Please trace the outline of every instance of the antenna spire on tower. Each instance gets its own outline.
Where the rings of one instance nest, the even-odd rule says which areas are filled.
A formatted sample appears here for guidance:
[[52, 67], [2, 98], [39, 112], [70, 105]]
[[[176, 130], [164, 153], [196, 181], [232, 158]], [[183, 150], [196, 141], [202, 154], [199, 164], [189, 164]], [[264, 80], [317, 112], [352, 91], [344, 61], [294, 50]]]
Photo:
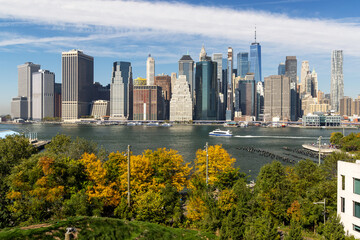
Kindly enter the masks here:
[[256, 24], [255, 26], [255, 44], [256, 42]]

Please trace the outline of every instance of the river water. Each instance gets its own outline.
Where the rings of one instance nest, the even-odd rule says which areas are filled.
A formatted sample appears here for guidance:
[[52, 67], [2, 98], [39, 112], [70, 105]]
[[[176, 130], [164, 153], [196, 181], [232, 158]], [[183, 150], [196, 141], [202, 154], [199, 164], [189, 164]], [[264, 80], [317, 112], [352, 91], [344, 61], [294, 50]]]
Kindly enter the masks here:
[[[109, 151], [125, 151], [130, 144], [134, 154], [140, 154], [144, 149], [171, 148], [177, 150], [184, 158], [185, 162], [193, 162], [195, 155], [197, 149], [203, 149], [207, 141], [210, 145], [221, 144], [236, 160], [235, 166], [239, 168], [244, 172], [250, 175], [252, 179], [257, 176], [261, 167], [265, 164], [270, 162], [275, 158], [243, 150], [244, 147], [252, 147], [257, 149], [261, 149], [267, 152], [296, 161], [310, 157], [285, 150], [284, 147], [291, 149], [302, 149], [301, 145], [305, 143], [315, 143], [320, 135], [324, 142], [328, 142], [332, 132], [337, 131], [343, 132], [343, 129], [313, 129], [289, 127], [283, 128], [265, 128], [259, 127], [237, 128], [230, 128], [233, 133], [233, 137], [217, 137], [209, 136], [208, 133], [216, 128], [225, 129], [221, 126], [211, 125], [175, 125], [171, 127], [124, 126], [113, 126], [53, 124], [32, 124], [16, 125], [0, 124], [0, 130], [13, 130], [21, 133], [36, 132], [39, 139], [44, 140], [50, 139], [57, 134], [65, 134], [74, 137], [81, 137], [96, 142], [99, 146], [103, 146]], [[345, 129], [345, 135], [351, 132], [360, 133], [359, 129]], [[317, 158], [309, 158], [315, 161]], [[284, 164], [291, 164], [285, 161]]]

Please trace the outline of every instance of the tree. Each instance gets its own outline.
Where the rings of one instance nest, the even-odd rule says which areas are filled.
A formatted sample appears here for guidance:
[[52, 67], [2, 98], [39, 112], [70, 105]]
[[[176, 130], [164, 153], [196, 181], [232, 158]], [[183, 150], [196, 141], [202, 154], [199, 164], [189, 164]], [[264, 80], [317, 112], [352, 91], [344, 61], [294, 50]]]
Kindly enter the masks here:
[[268, 216], [264, 216], [253, 218], [249, 218], [247, 221], [246, 227], [244, 235], [244, 239], [249, 240], [263, 240], [274, 239], [272, 240], [280, 239], [277, 229], [272, 218], [273, 217]]
[[340, 145], [340, 140], [344, 137], [342, 133], [338, 132], [333, 132], [331, 135], [330, 139], [330, 143], [336, 145]]
[[285, 237], [285, 240], [302, 240], [304, 239], [302, 235], [301, 226], [298, 221], [293, 220], [291, 221], [290, 230], [288, 236]]
[[[227, 151], [220, 145], [216, 145], [214, 146], [209, 146], [208, 151], [208, 177], [209, 175], [208, 183], [211, 185], [215, 183], [218, 179], [219, 174], [234, 170], [233, 165], [235, 161], [235, 158], [231, 158]], [[195, 174], [199, 175], [201, 178], [206, 179], [206, 150], [199, 149], [196, 153], [195, 166], [196, 169]]]
[[345, 240], [345, 234], [344, 227], [340, 222], [340, 217], [336, 215], [332, 215], [327, 221], [323, 228], [322, 234], [325, 238], [327, 240]]

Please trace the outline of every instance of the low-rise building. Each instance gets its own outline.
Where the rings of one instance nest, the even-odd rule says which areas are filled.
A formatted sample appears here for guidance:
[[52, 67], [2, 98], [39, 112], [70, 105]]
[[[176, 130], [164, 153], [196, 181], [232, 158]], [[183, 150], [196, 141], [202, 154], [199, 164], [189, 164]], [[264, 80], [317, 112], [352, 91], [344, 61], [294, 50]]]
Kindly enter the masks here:
[[304, 115], [302, 119], [303, 125], [304, 126], [313, 126], [317, 127], [324, 126], [340, 126], [341, 124], [341, 116], [339, 115], [326, 115], [322, 113], [316, 113], [312, 114]]
[[337, 213], [340, 217], [346, 234], [348, 235], [352, 235], [356, 238], [360, 238], [360, 160], [356, 160], [356, 163], [345, 162], [343, 161], [338, 161], [337, 166], [338, 170], [337, 177]]

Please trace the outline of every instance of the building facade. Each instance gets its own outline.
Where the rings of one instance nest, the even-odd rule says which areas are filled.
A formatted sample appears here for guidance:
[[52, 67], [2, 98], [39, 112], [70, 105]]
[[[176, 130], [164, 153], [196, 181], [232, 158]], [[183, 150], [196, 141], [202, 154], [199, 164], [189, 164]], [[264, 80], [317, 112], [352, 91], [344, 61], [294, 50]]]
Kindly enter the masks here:
[[360, 160], [356, 160], [355, 163], [340, 161], [337, 162], [337, 170], [338, 168], [337, 177], [337, 213], [340, 217], [346, 234], [349, 235], [353, 235], [356, 239], [360, 238]]
[[72, 51], [62, 53], [62, 119], [66, 121], [78, 119], [82, 116], [86, 116], [90, 114], [90, 107], [92, 99], [92, 94], [94, 80], [94, 76], [93, 57], [89, 56], [78, 50], [70, 50]]
[[106, 100], [97, 100], [92, 102], [91, 112], [91, 116], [92, 116], [97, 119], [102, 119], [100, 118], [108, 117], [110, 114], [110, 102]]
[[152, 120], [162, 120], [163, 114], [163, 101], [161, 87], [152, 85], [153, 86], [134, 86], [133, 93], [133, 120], [139, 120], [143, 121]]
[[117, 61], [113, 63], [111, 83], [110, 86], [110, 118], [120, 119], [124, 120], [132, 118], [132, 90], [133, 86], [132, 77], [132, 68], [130, 62]]
[[60, 83], [55, 83], [54, 90], [54, 117], [59, 118], [61, 118], [61, 109], [62, 103], [61, 92], [62, 84]]
[[172, 97], [170, 101], [170, 121], [189, 121], [193, 119], [192, 112], [192, 107], [193, 105], [191, 96], [190, 92], [190, 88], [185, 75], [179, 75], [178, 79], [174, 82]]
[[147, 59], [146, 68], [146, 73], [147, 85], [154, 85], [155, 69], [155, 61], [153, 57], [152, 58], [150, 54], [149, 55]]
[[179, 61], [178, 62], [179, 66], [178, 73], [180, 75], [186, 75], [186, 79], [190, 87], [190, 91], [193, 99], [194, 97], [194, 91], [195, 93], [194, 84], [194, 61], [191, 57], [190, 55], [183, 55]]
[[11, 117], [14, 119], [19, 119], [19, 118], [23, 119], [27, 119], [28, 117], [28, 102], [27, 97], [13, 97], [11, 103]]
[[253, 74], [248, 74], [244, 79], [239, 81], [238, 84], [236, 98], [235, 111], [241, 111], [241, 114], [247, 116], [256, 116], [256, 94], [257, 96], [255, 79]]
[[217, 120], [217, 102], [218, 98], [217, 89], [217, 63], [210, 61], [202, 61], [196, 63], [195, 87], [196, 91], [195, 120]]
[[55, 114], [55, 96], [54, 92], [55, 88], [55, 74], [47, 70], [40, 70], [32, 74], [33, 82], [32, 86], [33, 88], [32, 92], [33, 96], [32, 105], [32, 120], [41, 120], [46, 117], [53, 118]]
[[169, 120], [170, 104], [171, 94], [172, 96], [171, 87], [171, 76], [162, 74], [162, 75], [155, 76], [155, 85], [161, 87], [162, 94], [164, 101], [164, 109], [163, 111], [164, 115], [162, 118], [162, 119], [167, 120]]
[[256, 38], [255, 37], [255, 42], [251, 44], [250, 49], [250, 72], [254, 73], [256, 82], [262, 81], [262, 77], [261, 58], [261, 47], [260, 43], [256, 42]]
[[227, 69], [226, 74], [227, 72], [226, 81], [227, 86], [226, 101], [226, 105], [225, 120], [228, 121], [232, 121], [234, 117], [234, 109], [235, 87], [235, 83], [234, 85], [235, 80], [233, 76], [233, 49], [230, 47], [228, 47], [227, 65]]
[[237, 76], [243, 78], [247, 75], [246, 74], [250, 72], [250, 67], [249, 56], [248, 52], [239, 52], [237, 55]]
[[264, 110], [264, 121], [271, 121], [275, 118], [279, 118], [281, 120], [286, 121], [290, 119], [291, 102], [290, 93], [290, 78], [282, 75], [273, 75], [265, 78], [264, 81], [265, 88], [264, 95], [264, 101], [265, 105]]
[[339, 112], [340, 108], [340, 101], [344, 96], [344, 90], [343, 69], [343, 51], [341, 50], [335, 50], [332, 52], [331, 61], [331, 85], [330, 94], [332, 111], [333, 109], [335, 112]]
[[278, 75], [285, 75], [285, 63], [280, 63], [278, 66]]
[[299, 99], [297, 89], [297, 61], [296, 56], [288, 56], [286, 57], [285, 68], [285, 76], [289, 78], [290, 82], [290, 87], [291, 109], [291, 113], [290, 117], [291, 121], [297, 121], [298, 119], [298, 115]]
[[40, 65], [36, 64], [34, 64], [31, 62], [26, 62], [25, 64], [21, 65], [18, 66], [18, 96], [23, 97], [27, 97], [27, 112], [28, 116], [24, 119], [32, 119], [32, 92], [33, 88], [32, 85], [33, 81], [32, 80], [32, 74], [37, 71], [40, 70]]

